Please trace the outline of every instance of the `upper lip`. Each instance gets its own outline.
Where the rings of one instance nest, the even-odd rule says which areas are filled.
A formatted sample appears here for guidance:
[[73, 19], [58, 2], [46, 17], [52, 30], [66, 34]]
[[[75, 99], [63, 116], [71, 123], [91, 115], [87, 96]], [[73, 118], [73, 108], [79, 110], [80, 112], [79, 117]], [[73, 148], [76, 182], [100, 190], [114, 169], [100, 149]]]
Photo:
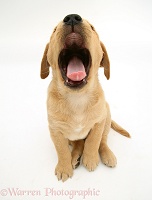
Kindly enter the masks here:
[[77, 47], [82, 48], [84, 47], [84, 40], [81, 34], [73, 32], [71, 34], [70, 32], [67, 36], [66, 34], [65, 41], [65, 48], [69, 48], [73, 45], [75, 44]]

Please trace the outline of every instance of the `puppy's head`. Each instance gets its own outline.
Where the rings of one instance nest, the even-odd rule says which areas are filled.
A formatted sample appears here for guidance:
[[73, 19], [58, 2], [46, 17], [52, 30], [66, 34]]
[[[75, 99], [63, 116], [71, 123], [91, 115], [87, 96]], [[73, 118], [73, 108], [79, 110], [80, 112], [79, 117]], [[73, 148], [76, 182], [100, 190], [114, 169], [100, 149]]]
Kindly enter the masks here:
[[55, 28], [51, 36], [50, 41], [46, 46], [41, 65], [41, 77], [42, 79], [46, 78], [49, 74], [49, 66], [52, 66], [53, 79], [55, 79], [57, 84], [63, 84], [68, 87], [72, 89], [78, 89], [82, 88], [92, 82], [97, 78], [97, 73], [99, 65], [100, 66], [104, 67], [104, 73], [107, 79], [111, 78], [110, 77], [110, 65], [108, 55], [105, 47], [102, 42], [100, 42], [98, 35], [95, 30], [93, 26], [86, 20], [82, 19], [79, 15], [72, 14], [65, 17]]

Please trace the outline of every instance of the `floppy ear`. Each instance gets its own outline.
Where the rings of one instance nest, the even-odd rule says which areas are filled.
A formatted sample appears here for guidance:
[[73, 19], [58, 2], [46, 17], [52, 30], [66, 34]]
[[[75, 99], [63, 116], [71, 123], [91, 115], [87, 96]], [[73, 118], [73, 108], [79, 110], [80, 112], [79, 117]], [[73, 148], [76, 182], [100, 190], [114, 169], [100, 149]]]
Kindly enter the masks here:
[[103, 43], [101, 41], [100, 43], [101, 47], [103, 51], [103, 57], [100, 64], [101, 67], [104, 67], [104, 74], [108, 80], [110, 77], [110, 63], [108, 55], [105, 47]]
[[46, 46], [43, 57], [41, 63], [41, 70], [40, 75], [42, 79], [45, 79], [49, 74], [49, 64], [47, 60], [47, 54], [49, 46], [49, 42]]

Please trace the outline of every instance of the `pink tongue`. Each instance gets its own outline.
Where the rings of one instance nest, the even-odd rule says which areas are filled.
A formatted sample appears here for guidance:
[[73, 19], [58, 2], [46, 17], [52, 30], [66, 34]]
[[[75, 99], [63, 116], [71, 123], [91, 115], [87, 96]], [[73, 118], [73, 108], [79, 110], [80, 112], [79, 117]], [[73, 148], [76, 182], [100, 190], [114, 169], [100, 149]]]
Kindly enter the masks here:
[[67, 76], [70, 80], [75, 81], [79, 81], [83, 80], [86, 76], [86, 74], [84, 66], [82, 62], [79, 58], [75, 57], [73, 57], [70, 61], [67, 67]]

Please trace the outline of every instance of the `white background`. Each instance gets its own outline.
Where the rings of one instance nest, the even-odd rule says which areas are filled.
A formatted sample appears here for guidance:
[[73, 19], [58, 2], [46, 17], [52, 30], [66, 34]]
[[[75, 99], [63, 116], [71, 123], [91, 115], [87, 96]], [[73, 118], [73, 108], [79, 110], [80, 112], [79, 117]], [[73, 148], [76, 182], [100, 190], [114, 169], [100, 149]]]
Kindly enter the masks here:
[[[92, 0], [94, 1], [80, 0], [75, 1], [69, 0], [28, 0], [24, 1], [20, 0], [0, 0], [0, 199], [10, 200], [17, 199], [42, 199], [70, 199], [68, 193], [72, 190], [81, 192], [90, 189], [93, 196], [86, 196], [85, 199], [104, 200], [151, 200], [152, 196], [152, 134], [151, 130], [152, 94], [152, 0], [128, 0], [124, 1], [118, 0], [114, 1], [110, 0]], [[88, 172], [82, 165], [74, 171], [74, 177], [64, 183], [58, 181], [54, 174], [54, 170], [57, 162], [57, 155], [53, 144], [50, 138], [47, 121], [46, 106], [47, 87], [51, 79], [51, 74], [46, 80], [41, 80], [39, 75], [40, 71], [40, 65], [45, 45], [49, 40], [49, 38], [55, 25], [67, 15], [72, 13], [77, 13], [91, 22], [95, 27], [100, 36], [101, 41], [105, 44], [111, 61], [111, 77], [108, 82], [103, 74], [103, 70], [99, 68], [99, 75], [100, 81], [105, 92], [105, 96], [111, 107], [112, 118], [130, 132], [132, 138], [128, 139], [111, 130], [109, 135], [108, 144], [115, 154], [118, 161], [117, 167], [113, 169], [107, 167], [100, 163], [97, 169], [93, 172]], [[14, 188], [15, 190], [40, 191], [39, 195], [33, 196], [27, 193], [21, 196], [11, 196], [9, 189]], [[58, 194], [53, 193], [46, 196], [46, 190], [43, 188], [53, 188]], [[73, 199], [83, 199], [82, 193], [77, 194]], [[63, 190], [63, 194], [59, 191]]]

